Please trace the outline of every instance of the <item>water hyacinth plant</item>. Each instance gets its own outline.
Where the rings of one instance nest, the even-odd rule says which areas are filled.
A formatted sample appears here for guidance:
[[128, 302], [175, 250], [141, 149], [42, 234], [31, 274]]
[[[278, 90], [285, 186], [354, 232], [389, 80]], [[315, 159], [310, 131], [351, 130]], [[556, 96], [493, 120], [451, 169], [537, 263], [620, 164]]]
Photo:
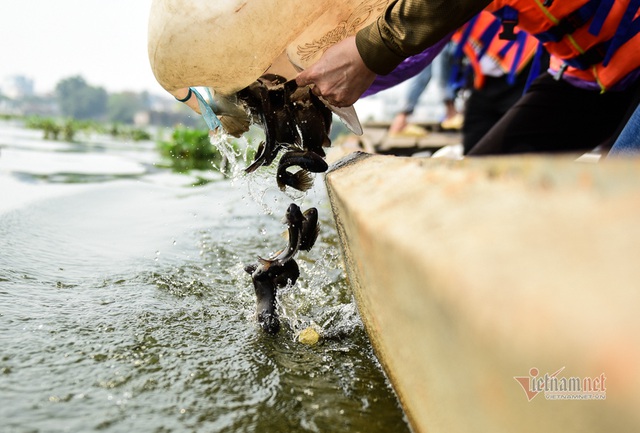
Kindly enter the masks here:
[[187, 172], [192, 169], [201, 170], [206, 170], [211, 169], [213, 165], [221, 166], [222, 161], [222, 157], [210, 140], [208, 131], [204, 130], [192, 129], [180, 126], [175, 128], [169, 140], [159, 140], [157, 144], [161, 155], [167, 158], [172, 169], [179, 172]]
[[173, 131], [169, 139], [159, 139], [156, 143], [161, 155], [169, 161], [169, 165], [173, 170], [184, 173], [190, 170], [208, 170], [215, 169], [227, 176], [233, 176], [240, 164], [245, 164], [254, 157], [256, 145], [252, 144], [260, 139], [260, 132], [252, 130], [240, 139], [223, 134], [211, 136], [208, 130], [188, 128], [184, 126], [178, 126]]

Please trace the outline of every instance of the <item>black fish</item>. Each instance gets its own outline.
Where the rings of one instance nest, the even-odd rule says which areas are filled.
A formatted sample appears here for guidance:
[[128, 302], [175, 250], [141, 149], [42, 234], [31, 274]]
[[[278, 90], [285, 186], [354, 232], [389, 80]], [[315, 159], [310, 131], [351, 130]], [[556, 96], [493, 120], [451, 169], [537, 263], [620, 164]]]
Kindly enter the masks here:
[[267, 93], [268, 106], [264, 106], [265, 133], [269, 132], [268, 136], [272, 136], [272, 146], [265, 145], [265, 157], [262, 165], [270, 165], [276, 157], [281, 148], [292, 145], [296, 142], [298, 135], [294, 119], [290, 112], [290, 97], [291, 87], [288, 82], [282, 83], [278, 80], [269, 83], [265, 82], [265, 86]]
[[262, 120], [260, 117], [264, 110], [263, 106], [270, 88], [281, 86], [286, 80], [284, 77], [274, 74], [266, 74], [245, 88], [237, 92], [236, 96], [238, 100], [242, 101], [252, 116], [254, 122], [262, 125]]
[[300, 239], [299, 250], [310, 251], [318, 237], [319, 233], [318, 216], [318, 212], [316, 208], [310, 208], [303, 213], [304, 220], [303, 220]]
[[259, 121], [265, 132], [265, 141], [261, 143], [260, 147], [255, 156], [253, 163], [246, 168], [245, 172], [249, 173], [254, 171], [259, 167], [263, 165], [269, 165], [275, 157], [279, 151], [276, 137], [278, 120], [275, 114], [279, 111], [278, 106], [274, 107], [271, 100], [267, 88], [258, 83], [254, 88], [258, 106], [256, 110]]
[[252, 163], [244, 171], [248, 173], [255, 171], [258, 167], [271, 164], [282, 147], [293, 144], [297, 140], [298, 134], [295, 123], [295, 119], [291, 115], [288, 108], [290, 104], [290, 93], [294, 90], [283, 77], [273, 74], [267, 74], [260, 78], [249, 86], [238, 93], [239, 99], [243, 100], [252, 114], [254, 120], [262, 126], [265, 132], [265, 142], [261, 144]]
[[258, 262], [268, 270], [270, 266], [277, 265], [281, 265], [292, 258], [298, 251], [299, 247], [302, 225], [304, 217], [299, 207], [295, 203], [291, 203], [286, 212], [285, 218], [288, 225], [288, 246], [280, 252], [277, 256], [268, 259], [258, 258]]
[[294, 259], [290, 259], [282, 265], [272, 266], [269, 271], [273, 277], [273, 280], [277, 288], [281, 288], [285, 287], [290, 284], [292, 285], [295, 284], [300, 274], [299, 268], [296, 261]]
[[276, 290], [276, 286], [274, 282], [270, 277], [268, 272], [259, 266], [252, 274], [253, 285], [257, 300], [256, 307], [257, 320], [265, 332], [272, 334], [276, 334], [280, 330], [280, 325], [276, 309], [277, 307]]
[[329, 136], [332, 118], [331, 112], [311, 91], [309, 87], [305, 87], [299, 89], [291, 95], [291, 110], [299, 136], [298, 146], [314, 152], [323, 157], [326, 156], [323, 147], [329, 147], [331, 143]]
[[238, 100], [242, 100], [251, 114], [254, 121], [262, 126], [265, 132], [265, 141], [260, 145], [253, 162], [244, 170], [248, 173], [255, 171], [258, 167], [272, 164], [281, 149], [294, 146], [312, 151], [324, 158], [325, 154], [323, 147], [331, 146], [329, 135], [332, 117], [331, 111], [313, 94], [308, 86], [299, 88], [294, 80], [286, 81], [284, 77], [273, 74], [266, 74], [246, 88], [237, 93]]
[[310, 208], [303, 213], [296, 204], [292, 203], [288, 207], [285, 217], [288, 227], [289, 238], [287, 247], [269, 259], [258, 258], [258, 263], [245, 266], [244, 270], [251, 275], [255, 293], [257, 298], [256, 309], [257, 320], [264, 331], [271, 334], [279, 332], [280, 324], [277, 312], [277, 289], [285, 287], [289, 284], [295, 284], [300, 274], [299, 268], [294, 258], [295, 254], [300, 250], [310, 251], [315, 242], [319, 233], [318, 222], [318, 213], [316, 208]]
[[[284, 191], [287, 185], [301, 191], [306, 191], [313, 185], [313, 179], [308, 172], [318, 173], [325, 172], [328, 168], [327, 162], [323, 160], [321, 156], [314, 152], [298, 150], [296, 151], [290, 151], [284, 154], [280, 160], [278, 167], [276, 179], [279, 188]], [[293, 174], [286, 170], [292, 166], [298, 166], [302, 169]]]
[[291, 259], [283, 264], [276, 264], [267, 268], [261, 265], [249, 265], [245, 267], [245, 271], [251, 275], [257, 300], [256, 307], [256, 313], [258, 322], [264, 331], [270, 334], [275, 334], [279, 332], [280, 324], [277, 312], [277, 288], [285, 287], [288, 284], [295, 284], [299, 275], [299, 268], [295, 260]]

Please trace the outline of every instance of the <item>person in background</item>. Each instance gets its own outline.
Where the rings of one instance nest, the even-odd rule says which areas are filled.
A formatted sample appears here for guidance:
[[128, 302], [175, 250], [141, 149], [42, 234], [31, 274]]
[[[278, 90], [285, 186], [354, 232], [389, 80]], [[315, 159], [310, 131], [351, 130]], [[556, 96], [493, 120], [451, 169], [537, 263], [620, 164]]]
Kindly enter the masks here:
[[456, 43], [449, 42], [437, 58], [439, 60], [441, 85], [444, 90], [444, 96], [443, 101], [445, 105], [445, 117], [440, 125], [443, 130], [461, 130], [464, 119], [462, 113], [458, 112], [455, 103], [460, 88], [451, 81], [451, 77], [454, 63], [454, 54], [456, 47]]
[[407, 90], [404, 96], [402, 108], [394, 117], [389, 128], [389, 135], [426, 135], [427, 131], [419, 126], [409, 124], [409, 119], [413, 113], [421, 97], [435, 72], [440, 86], [444, 94], [443, 101], [445, 108], [445, 115], [440, 125], [444, 129], [460, 130], [462, 123], [462, 116], [457, 110], [455, 106], [456, 92], [449, 78], [451, 74], [455, 45], [450, 43], [426, 67], [409, 81]]
[[422, 94], [427, 87], [432, 77], [432, 64], [428, 64], [420, 73], [409, 80], [407, 90], [403, 98], [402, 108], [394, 117], [390, 125], [388, 133], [390, 136], [407, 135], [416, 135], [420, 136], [428, 134], [424, 128], [409, 124], [409, 118], [413, 113], [418, 102]]
[[[523, 94], [531, 71], [531, 64], [538, 46], [537, 40], [526, 33], [519, 31], [519, 38], [515, 41], [501, 40], [498, 36], [503, 29], [500, 20], [490, 13], [482, 11], [454, 33], [452, 40], [443, 51], [434, 59], [434, 63], [441, 59], [451, 65], [445, 69], [448, 92], [453, 95], [462, 88], [470, 88], [470, 92], [465, 104], [464, 117], [454, 109], [446, 121], [459, 123], [449, 128], [454, 129], [462, 128], [463, 149], [466, 154], [488, 132]], [[410, 82], [405, 107], [395, 117], [390, 129], [390, 133], [398, 133], [407, 127], [407, 121], [431, 77], [431, 63]], [[413, 132], [415, 128], [409, 126], [409, 132]], [[542, 62], [548, 64], [548, 58]]]
[[[543, 49], [537, 54], [538, 44], [536, 39], [519, 29], [517, 39], [513, 41], [501, 40], [498, 35], [504, 30], [499, 19], [490, 13], [484, 11], [474, 17], [453, 35], [453, 40], [456, 44], [454, 76], [450, 78], [460, 86], [469, 86], [471, 90], [466, 102], [464, 112], [465, 116], [462, 128], [464, 154], [468, 153], [520, 98], [524, 92], [531, 74], [535, 74], [541, 70], [538, 66], [532, 69], [532, 64], [536, 54], [545, 58], [538, 58], [538, 64], [548, 65], [548, 56], [544, 56]], [[464, 68], [463, 61], [468, 65]]]
[[399, 0], [390, 3], [386, 10], [376, 21], [360, 30], [355, 37], [349, 37], [329, 48], [318, 61], [296, 77], [298, 85], [315, 84], [313, 91], [337, 106], [350, 106], [374, 81], [376, 74], [390, 74], [405, 58], [419, 53], [438, 42], [485, 8], [500, 17], [505, 28], [502, 37], [511, 38], [517, 37], [513, 29], [517, 25], [540, 40], [551, 57], [549, 70], [534, 80], [527, 92], [470, 151], [468, 155], [483, 155], [504, 153], [578, 151], [590, 150], [599, 145], [608, 150], [616, 139], [615, 135], [627, 121], [637, 106], [640, 95], [640, 58], [637, 54], [640, 47], [640, 36], [637, 16], [639, 5], [636, 0], [574, 0], [534, 2], [523, 0], [436, 0], [425, 2], [418, 0]]

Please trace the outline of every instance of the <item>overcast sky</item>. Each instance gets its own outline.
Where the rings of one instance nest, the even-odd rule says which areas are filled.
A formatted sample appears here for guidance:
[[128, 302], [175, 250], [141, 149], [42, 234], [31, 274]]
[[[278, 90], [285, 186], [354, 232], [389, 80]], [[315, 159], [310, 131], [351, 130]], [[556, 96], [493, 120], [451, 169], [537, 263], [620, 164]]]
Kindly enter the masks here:
[[18, 74], [27, 76], [34, 80], [37, 93], [52, 90], [60, 79], [75, 75], [82, 75], [90, 85], [105, 87], [110, 92], [127, 90], [165, 93], [157, 83], [150, 68], [147, 53], [147, 30], [149, 10], [152, 0], [0, 0], [0, 84], [5, 76]]

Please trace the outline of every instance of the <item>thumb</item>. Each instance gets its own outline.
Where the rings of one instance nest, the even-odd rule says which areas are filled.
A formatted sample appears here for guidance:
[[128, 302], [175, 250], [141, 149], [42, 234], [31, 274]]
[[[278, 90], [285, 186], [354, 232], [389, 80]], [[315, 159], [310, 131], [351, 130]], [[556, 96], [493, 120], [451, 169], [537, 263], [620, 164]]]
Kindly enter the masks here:
[[303, 87], [314, 83], [308, 71], [310, 70], [304, 70], [297, 75], [295, 79], [297, 84], [299, 87]]

